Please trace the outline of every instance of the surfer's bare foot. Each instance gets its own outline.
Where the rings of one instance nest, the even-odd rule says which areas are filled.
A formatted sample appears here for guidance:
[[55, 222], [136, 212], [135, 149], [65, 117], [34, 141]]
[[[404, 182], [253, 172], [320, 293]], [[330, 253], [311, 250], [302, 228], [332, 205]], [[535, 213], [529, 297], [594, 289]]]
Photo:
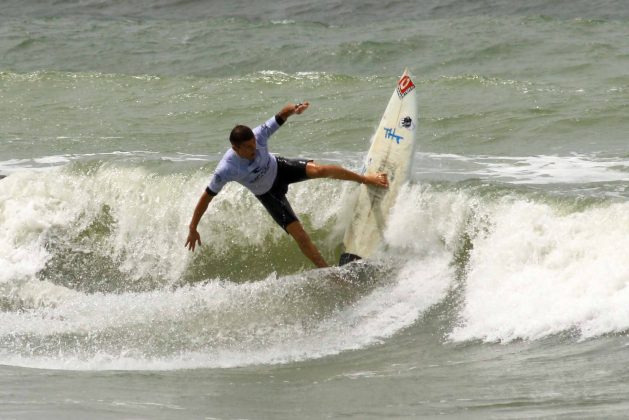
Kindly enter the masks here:
[[365, 180], [364, 182], [365, 184], [377, 186], [383, 188], [388, 188], [389, 184], [388, 182], [388, 178], [386, 173], [378, 173], [374, 174], [364, 175]]

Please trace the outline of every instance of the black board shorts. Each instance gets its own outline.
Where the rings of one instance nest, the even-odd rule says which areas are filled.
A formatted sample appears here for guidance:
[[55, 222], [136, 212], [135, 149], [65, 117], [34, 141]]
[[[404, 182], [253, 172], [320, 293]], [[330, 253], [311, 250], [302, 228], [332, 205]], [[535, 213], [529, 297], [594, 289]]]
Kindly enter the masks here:
[[263, 205], [275, 221], [285, 230], [288, 225], [293, 222], [299, 220], [295, 214], [291, 206], [286, 197], [289, 183], [290, 184], [307, 180], [306, 169], [307, 163], [313, 161], [304, 159], [288, 159], [281, 157], [277, 157], [277, 176], [270, 190], [262, 195], [255, 196]]

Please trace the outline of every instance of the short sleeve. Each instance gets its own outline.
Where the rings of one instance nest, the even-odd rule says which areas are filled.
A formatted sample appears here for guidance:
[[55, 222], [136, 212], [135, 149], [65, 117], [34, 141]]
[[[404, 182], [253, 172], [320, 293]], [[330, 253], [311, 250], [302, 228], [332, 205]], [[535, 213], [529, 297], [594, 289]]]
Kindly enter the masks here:
[[253, 130], [257, 143], [263, 147], [267, 147], [268, 138], [277, 131], [280, 127], [277, 118], [274, 116], [268, 120], [264, 123], [254, 128]]
[[211, 195], [217, 195], [227, 183], [231, 180], [228, 173], [227, 168], [219, 164], [214, 173], [209, 184], [206, 189], [207, 193]]
[[220, 175], [214, 174], [211, 180], [206, 189], [209, 195], [217, 195], [224, 186], [226, 184]]

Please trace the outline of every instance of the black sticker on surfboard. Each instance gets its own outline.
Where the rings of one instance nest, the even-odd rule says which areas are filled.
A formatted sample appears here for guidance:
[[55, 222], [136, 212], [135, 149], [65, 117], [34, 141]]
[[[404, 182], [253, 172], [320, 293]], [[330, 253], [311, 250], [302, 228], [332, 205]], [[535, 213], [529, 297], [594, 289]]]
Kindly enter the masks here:
[[413, 120], [410, 116], [404, 116], [400, 121], [400, 127], [405, 128], [409, 130], [414, 130], [415, 126], [415, 124]]

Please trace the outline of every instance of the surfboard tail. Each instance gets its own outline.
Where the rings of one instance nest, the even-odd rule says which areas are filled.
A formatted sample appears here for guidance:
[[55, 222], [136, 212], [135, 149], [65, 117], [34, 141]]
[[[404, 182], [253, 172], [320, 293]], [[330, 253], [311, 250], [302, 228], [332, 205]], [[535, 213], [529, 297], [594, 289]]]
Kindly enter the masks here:
[[350, 253], [342, 253], [339, 260], [339, 266], [342, 266], [351, 262], [354, 261], [362, 259], [360, 256]]

